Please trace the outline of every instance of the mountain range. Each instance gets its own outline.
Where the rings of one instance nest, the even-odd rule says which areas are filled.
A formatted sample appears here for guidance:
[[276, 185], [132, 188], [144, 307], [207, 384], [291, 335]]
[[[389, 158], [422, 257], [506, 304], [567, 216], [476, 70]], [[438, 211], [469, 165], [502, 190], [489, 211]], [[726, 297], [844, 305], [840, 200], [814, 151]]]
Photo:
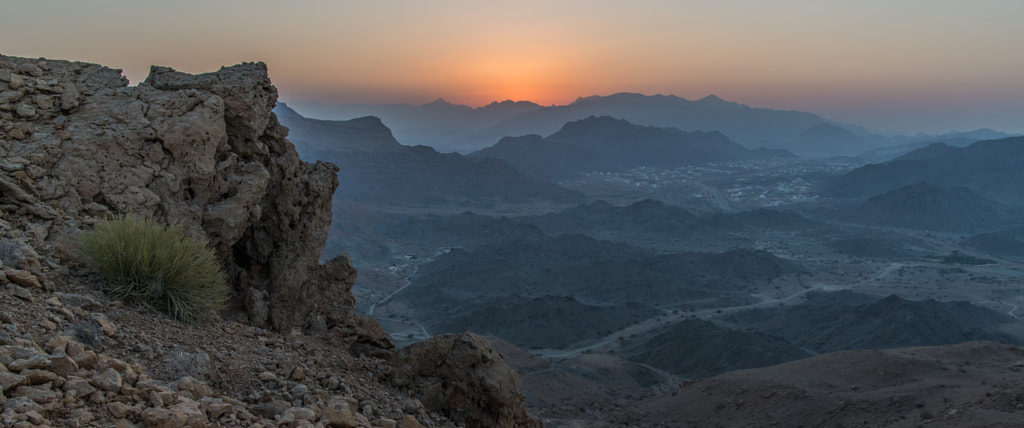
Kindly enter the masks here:
[[685, 132], [677, 129], [638, 125], [609, 116], [591, 117], [566, 123], [560, 130], [545, 138], [535, 134], [517, 137], [504, 137], [495, 145], [470, 154], [474, 157], [489, 157], [504, 160], [525, 174], [545, 178], [561, 178], [584, 172], [605, 171], [621, 171], [642, 166], [671, 169], [676, 167], [714, 162], [782, 157], [794, 157], [791, 153], [781, 150], [774, 151], [768, 150], [752, 151], [732, 141], [720, 132]]
[[338, 179], [342, 184], [335, 193], [335, 201], [346, 200], [383, 207], [414, 207], [419, 205], [477, 207], [487, 207], [502, 203], [521, 203], [543, 201], [578, 201], [580, 195], [551, 183], [522, 175], [504, 162], [491, 158], [472, 158], [453, 153], [442, 154], [427, 146], [408, 146], [400, 144], [379, 118], [365, 117], [342, 121], [328, 121], [305, 118], [280, 102], [275, 110], [280, 122], [289, 128], [289, 136], [301, 158], [311, 161], [327, 161], [339, 166]]
[[951, 144], [962, 145], [964, 139], [972, 141], [1010, 136], [989, 130], [983, 130], [939, 136], [920, 134], [912, 136], [882, 136], [855, 125], [838, 123], [811, 113], [753, 107], [725, 100], [713, 95], [697, 100], [690, 100], [672, 95], [647, 95], [623, 92], [611, 95], [582, 97], [567, 105], [542, 106], [531, 102], [496, 102], [477, 108], [454, 104], [441, 99], [423, 105], [397, 104], [370, 105], [362, 104], [337, 105], [329, 107], [315, 103], [292, 103], [309, 117], [324, 119], [334, 119], [378, 116], [390, 125], [401, 142], [413, 145], [428, 145], [440, 151], [455, 151], [466, 153], [482, 149], [504, 138], [534, 134], [549, 135], [559, 130], [564, 124], [593, 116], [610, 116], [644, 126], [671, 127], [686, 131], [719, 131], [730, 139], [749, 148], [765, 147], [786, 149], [799, 153], [824, 153], [853, 155], [875, 149], [929, 141], [946, 141]]

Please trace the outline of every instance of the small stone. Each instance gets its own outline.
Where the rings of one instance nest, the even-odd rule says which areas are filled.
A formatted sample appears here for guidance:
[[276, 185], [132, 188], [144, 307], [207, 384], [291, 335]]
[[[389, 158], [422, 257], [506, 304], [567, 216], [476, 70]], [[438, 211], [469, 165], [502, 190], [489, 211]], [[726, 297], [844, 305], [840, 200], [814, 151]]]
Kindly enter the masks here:
[[8, 369], [16, 372], [28, 369], [41, 369], [49, 366], [50, 360], [46, 357], [42, 355], [34, 355], [29, 358], [15, 360], [6, 365]]
[[289, 423], [294, 424], [301, 421], [310, 421], [315, 418], [315, 412], [310, 409], [302, 407], [291, 408], [283, 412], [279, 421], [280, 424]]
[[79, 92], [76, 86], [66, 83], [63, 87], [63, 93], [61, 94], [60, 105], [63, 110], [70, 110], [78, 106], [81, 101]]
[[148, 408], [142, 412], [141, 416], [147, 427], [156, 428], [172, 428], [190, 426], [196, 427], [209, 425], [207, 418], [199, 409], [199, 402], [189, 400], [175, 405], [168, 408]]
[[251, 407], [251, 411], [256, 414], [270, 419], [274, 419], [283, 413], [287, 409], [291, 408], [291, 403], [281, 400], [276, 400]]
[[47, 110], [53, 108], [54, 105], [52, 96], [43, 95], [39, 95], [34, 98], [35, 103], [40, 109]]
[[422, 428], [422, 426], [419, 422], [414, 416], [410, 415], [404, 415], [402, 419], [397, 423], [397, 428]]
[[26, 377], [29, 385], [40, 385], [48, 382], [52, 382], [58, 378], [57, 374], [51, 371], [47, 370], [29, 369], [31, 370], [24, 370], [20, 372], [21, 375]]
[[72, 392], [77, 397], [84, 397], [89, 395], [96, 391], [96, 388], [88, 381], [84, 379], [70, 379], [63, 384], [61, 388], [64, 392]]
[[322, 417], [320, 421], [329, 426], [345, 428], [353, 428], [358, 426], [354, 413], [349, 402], [340, 398], [335, 398], [322, 410]]
[[361, 413], [368, 419], [372, 418], [373, 416], [373, 409], [371, 405], [367, 404], [362, 407], [362, 411]]
[[131, 415], [134, 408], [124, 403], [118, 402], [112, 402], [107, 404], [107, 409], [113, 417], [120, 419], [124, 419]]
[[209, 403], [206, 408], [206, 412], [207, 416], [211, 419], [217, 419], [224, 415], [227, 411], [231, 409], [231, 405], [227, 403], [214, 401]]
[[308, 387], [303, 384], [298, 384], [289, 391], [294, 398], [302, 399], [308, 392]]
[[77, 341], [69, 340], [66, 344], [66, 354], [72, 358], [79, 358], [85, 354], [85, 349], [83, 344]]
[[50, 363], [46, 368], [60, 376], [67, 376], [78, 371], [79, 366], [73, 359], [62, 352], [51, 354]]
[[26, 397], [39, 404], [45, 404], [57, 401], [62, 395], [59, 393], [52, 390], [49, 385], [41, 385], [37, 386], [20, 386], [10, 393], [11, 397]]
[[41, 77], [43, 74], [43, 70], [38, 66], [33, 64], [27, 63], [19, 63], [14, 67], [14, 71], [17, 73], [29, 75], [35, 77]]
[[27, 118], [34, 118], [37, 114], [36, 109], [33, 105], [27, 104], [20, 104], [16, 107], [15, 111], [20, 117]]
[[111, 368], [106, 369], [93, 375], [91, 379], [92, 385], [103, 390], [108, 391], [115, 392], [119, 391], [123, 383], [120, 373]]
[[268, 371], [264, 371], [264, 372], [259, 373], [258, 377], [260, 381], [267, 382], [276, 381], [278, 380], [277, 376], [273, 373]]
[[94, 369], [98, 360], [97, 354], [93, 351], [89, 350], [90, 351], [85, 351], [78, 356], [80, 357], [72, 357], [79, 367], [85, 369], [90, 370]]
[[75, 426], [82, 427], [87, 426], [96, 418], [90, 410], [83, 408], [79, 409], [76, 409], [71, 412], [68, 421], [67, 426]]
[[103, 391], [96, 391], [88, 396], [88, 401], [93, 404], [102, 404], [107, 402], [107, 397]]
[[0, 372], [0, 392], [4, 393], [17, 387], [28, 383], [28, 379], [24, 376], [18, 374], [7, 372]]
[[397, 421], [391, 419], [385, 418], [381, 418], [379, 419], [378, 419], [377, 423], [380, 428], [396, 428], [397, 426]]
[[115, 336], [118, 330], [115, 324], [108, 319], [105, 315], [99, 313], [95, 313], [91, 315], [92, 319], [96, 321], [99, 325], [104, 334], [111, 337]]
[[9, 84], [11, 88], [16, 90], [21, 88], [25, 86], [27, 80], [23, 76], [16, 74], [11, 74]]
[[36, 425], [42, 425], [45, 420], [42, 414], [37, 411], [29, 411], [24, 414], [29, 422]]
[[53, 354], [58, 353], [62, 353], [66, 352], [67, 342], [68, 344], [69, 338], [66, 336], [55, 336], [45, 344], [44, 348], [48, 353]]
[[32, 411], [38, 411], [42, 410], [42, 406], [31, 399], [31, 398], [25, 396], [8, 399], [4, 404], [4, 410], [5, 412], [10, 410], [19, 413], [26, 413]]
[[213, 395], [213, 390], [203, 382], [189, 376], [185, 376], [177, 381], [176, 386], [179, 391], [184, 391], [190, 394], [192, 399], [196, 400]]
[[17, 285], [12, 284], [10, 288], [10, 294], [13, 296], [32, 303], [34, 299], [31, 292], [24, 288]]
[[52, 331], [57, 329], [57, 325], [53, 322], [48, 320], [43, 320], [39, 322], [39, 326], [48, 331]]
[[42, 288], [38, 278], [30, 272], [25, 270], [7, 270], [6, 273], [7, 278], [10, 282], [23, 287], [34, 288]]

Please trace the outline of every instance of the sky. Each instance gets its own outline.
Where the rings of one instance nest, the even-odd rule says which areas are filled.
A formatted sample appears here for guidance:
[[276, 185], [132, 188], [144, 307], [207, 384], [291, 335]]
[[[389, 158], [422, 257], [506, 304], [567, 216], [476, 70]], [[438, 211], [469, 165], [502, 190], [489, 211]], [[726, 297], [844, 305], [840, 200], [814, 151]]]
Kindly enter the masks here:
[[133, 84], [143, 81], [153, 63], [196, 74], [247, 61], [264, 61], [283, 101], [319, 101], [327, 105], [358, 103], [427, 103], [438, 98], [475, 107], [508, 99], [533, 101], [543, 105], [568, 104], [578, 97], [626, 92], [674, 95], [695, 100], [711, 94], [755, 107], [805, 111], [882, 132], [935, 133], [986, 128], [1024, 134], [1024, 4], [1023, 0], [743, 0], [687, 1], [521, 0], [510, 2], [443, 0], [394, 1], [138, 0], [0, 0], [0, 54], [93, 62], [120, 69]]

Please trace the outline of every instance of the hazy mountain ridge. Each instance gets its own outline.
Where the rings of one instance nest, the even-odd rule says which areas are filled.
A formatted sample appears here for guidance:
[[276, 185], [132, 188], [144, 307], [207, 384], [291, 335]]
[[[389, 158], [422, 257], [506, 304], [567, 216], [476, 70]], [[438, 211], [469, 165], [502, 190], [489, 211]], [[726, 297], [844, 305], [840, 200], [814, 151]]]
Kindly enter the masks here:
[[602, 171], [619, 171], [642, 166], [671, 169], [681, 166], [735, 160], [757, 159], [769, 153], [750, 151], [716, 131], [705, 132], [701, 131], [685, 132], [678, 129], [636, 125], [628, 121], [607, 116], [593, 116], [565, 123], [560, 130], [543, 139], [534, 135], [504, 138], [495, 145], [470, 154], [475, 157], [490, 157], [505, 160], [525, 173], [541, 177], [560, 178], [585, 172]]
[[427, 146], [407, 146], [400, 144], [379, 118], [367, 117], [345, 121], [326, 121], [303, 118], [286, 106], [279, 106], [282, 112], [279, 119], [289, 130], [289, 134], [299, 153], [317, 160], [327, 161], [339, 165], [338, 179], [343, 185], [336, 191], [335, 200], [346, 199], [378, 206], [401, 207], [428, 205], [490, 206], [494, 204], [552, 200], [573, 201], [580, 197], [576, 193], [559, 187], [555, 184], [524, 176], [500, 160], [471, 158], [454, 153], [442, 154]]
[[[399, 140], [411, 145], [429, 145], [441, 151], [457, 151], [466, 153], [482, 149], [508, 136], [549, 135], [557, 131], [566, 123], [594, 116], [611, 116], [645, 126], [671, 127], [686, 131], [720, 131], [730, 139], [750, 148], [764, 147], [785, 149], [805, 153], [827, 153], [853, 155], [879, 148], [899, 146], [927, 141], [944, 141], [958, 146], [981, 140], [1007, 137], [1011, 135], [986, 129], [937, 135], [889, 136], [878, 135], [856, 125], [838, 123], [807, 112], [758, 108], [724, 100], [713, 95], [697, 100], [690, 100], [672, 95], [651, 95], [623, 92], [606, 96], [581, 97], [567, 105], [542, 106], [528, 101], [506, 101], [476, 108], [450, 103], [442, 99], [422, 105], [401, 104], [361, 105], [357, 104], [328, 107], [314, 103], [293, 103], [309, 116], [320, 119], [338, 119], [377, 115], [390, 124]], [[898, 148], [896, 153], [911, 150]]]
[[1024, 136], [994, 140], [979, 141], [963, 148], [936, 144], [911, 152], [894, 160], [877, 164], [871, 164], [854, 170], [830, 182], [824, 190], [835, 197], [863, 198], [924, 181], [943, 188], [965, 187], [982, 196], [1007, 205], [1016, 206], [1024, 205], [1024, 170], [1019, 166], [1024, 164]]

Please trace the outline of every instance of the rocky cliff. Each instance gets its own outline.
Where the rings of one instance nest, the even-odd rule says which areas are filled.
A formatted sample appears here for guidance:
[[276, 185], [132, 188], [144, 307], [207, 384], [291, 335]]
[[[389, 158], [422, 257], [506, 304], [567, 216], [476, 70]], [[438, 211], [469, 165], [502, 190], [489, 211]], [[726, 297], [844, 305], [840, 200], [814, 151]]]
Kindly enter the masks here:
[[285, 332], [295, 329], [321, 333], [333, 327], [352, 324], [354, 300], [349, 292], [356, 272], [344, 256], [319, 266], [318, 259], [330, 221], [330, 195], [338, 185], [333, 164], [301, 162], [271, 111], [278, 97], [263, 64], [249, 63], [195, 76], [156, 66], [146, 81], [132, 88], [118, 71], [97, 65], [69, 62], [4, 58], [0, 74], [1, 155], [4, 159], [3, 197], [5, 213], [16, 214], [15, 222], [36, 224], [41, 231], [70, 233], [110, 214], [134, 213], [153, 216], [164, 222], [182, 224], [187, 231], [212, 243], [225, 262], [249, 322], [255, 325]]
[[[346, 254], [322, 264], [318, 261], [331, 219], [331, 196], [338, 184], [334, 164], [301, 162], [272, 110], [278, 97], [263, 63], [247, 63], [196, 76], [153, 66], [149, 78], [132, 88], [118, 70], [86, 63], [0, 56], [0, 273], [1, 298], [27, 307], [19, 313], [53, 317], [53, 326], [2, 345], [40, 349], [39, 355], [57, 351], [40, 347], [54, 335], [77, 336], [80, 329], [68, 329], [82, 314], [34, 306], [43, 301], [61, 303], [51, 294], [98, 287], [83, 285], [70, 251], [73, 238], [98, 220], [113, 215], [132, 213], [151, 216], [163, 222], [181, 224], [188, 233], [209, 241], [223, 261], [235, 291], [235, 301], [226, 318], [292, 337], [318, 337], [333, 348], [345, 343], [352, 352], [387, 357], [394, 345], [375, 321], [355, 314], [351, 288], [357, 272]], [[131, 350], [157, 347], [146, 341], [144, 327], [132, 341], [115, 337], [108, 347], [128, 346], [123, 358], [139, 361], [148, 358]], [[355, 379], [374, 379], [392, 370], [384, 363], [375, 363]], [[7, 316], [10, 331], [33, 320]], [[521, 394], [506, 404], [525, 414]], [[231, 378], [221, 381], [225, 394], [232, 395]], [[216, 346], [217, 334], [196, 346]], [[258, 402], [274, 399], [266, 393], [250, 398]], [[231, 361], [229, 355], [215, 355], [213, 360]], [[256, 354], [267, 346], [253, 345]], [[325, 364], [317, 357], [312, 366]]]

